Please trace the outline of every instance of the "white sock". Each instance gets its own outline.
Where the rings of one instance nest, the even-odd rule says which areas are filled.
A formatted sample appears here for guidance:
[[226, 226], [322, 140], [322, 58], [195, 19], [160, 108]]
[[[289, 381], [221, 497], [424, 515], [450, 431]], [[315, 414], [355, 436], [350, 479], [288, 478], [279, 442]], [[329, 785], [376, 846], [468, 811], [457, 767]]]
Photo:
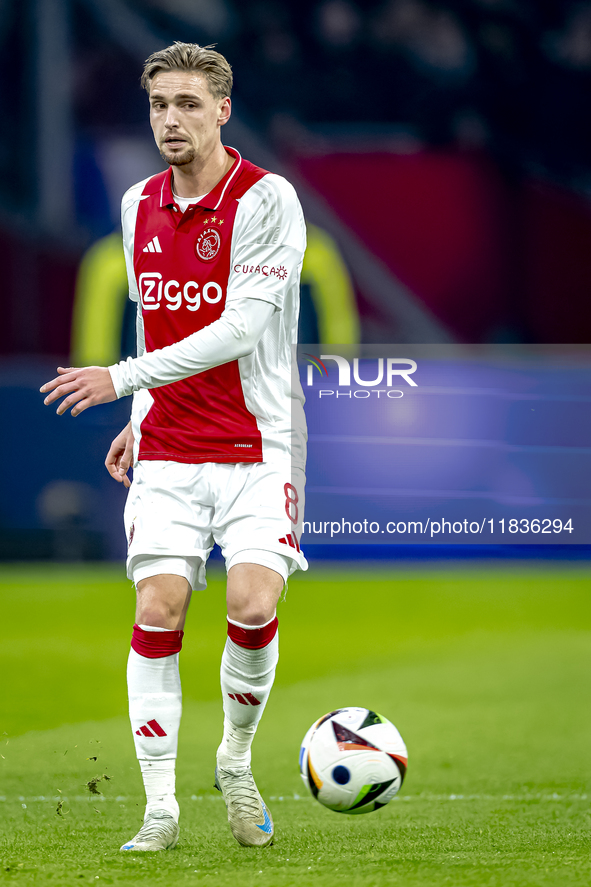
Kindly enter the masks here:
[[[238, 644], [228, 636], [222, 658], [221, 675], [224, 715], [224, 731], [222, 741], [217, 753], [217, 764], [226, 769], [240, 769], [250, 766], [252, 741], [266, 704], [273, 684], [278, 657], [278, 636], [276, 632], [268, 644], [258, 649], [249, 649]], [[253, 630], [259, 630], [263, 627], [253, 626]]]
[[[175, 795], [175, 764], [182, 707], [181, 687], [178, 664], [179, 654], [151, 658], [141, 655], [132, 648], [129, 655], [127, 673], [129, 697], [129, 711], [137, 757], [140, 763], [146, 794], [146, 814], [158, 809], [164, 810], [178, 819], [179, 810]], [[150, 626], [141, 626], [143, 633], [153, 632]]]
[[164, 810], [172, 815], [178, 822], [179, 814], [179, 807], [175, 795], [175, 759], [164, 759], [159, 761], [145, 760], [139, 760], [146, 794], [146, 807], [145, 816], [156, 810]]

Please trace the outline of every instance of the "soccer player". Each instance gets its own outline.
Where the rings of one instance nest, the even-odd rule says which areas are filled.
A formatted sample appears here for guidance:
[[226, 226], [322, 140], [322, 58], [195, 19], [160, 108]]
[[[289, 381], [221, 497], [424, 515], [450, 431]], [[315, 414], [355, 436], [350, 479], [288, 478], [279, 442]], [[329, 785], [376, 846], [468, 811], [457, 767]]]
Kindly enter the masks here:
[[[170, 168], [132, 187], [122, 200], [123, 239], [131, 299], [137, 302], [138, 357], [110, 367], [58, 368], [59, 376], [42, 387], [47, 405], [63, 397], [56, 412], [77, 415], [91, 406], [134, 393], [131, 421], [112, 443], [105, 463], [112, 477], [130, 487], [124, 517], [129, 542], [127, 570], [137, 589], [137, 607], [128, 666], [130, 719], [147, 798], [143, 827], [121, 850], [163, 850], [177, 845], [179, 809], [175, 794], [175, 762], [181, 711], [181, 691], [178, 662], [191, 591], [205, 589], [205, 564], [215, 541], [220, 545], [227, 567], [228, 636], [222, 658], [223, 736], [217, 754], [215, 785], [223, 794], [233, 835], [244, 846], [265, 846], [273, 840], [273, 821], [251, 775], [251, 743], [272, 687], [278, 655], [276, 605], [289, 574], [308, 566], [299, 546], [304, 500], [305, 427], [302, 390], [291, 365], [299, 307], [299, 278], [305, 246], [304, 219], [294, 188], [283, 178], [254, 166], [221, 142], [221, 128], [230, 117], [232, 70], [223, 55], [195, 44], [176, 43], [147, 59], [141, 80], [149, 95], [151, 124], [158, 149]], [[126, 471], [134, 464], [131, 487]]]

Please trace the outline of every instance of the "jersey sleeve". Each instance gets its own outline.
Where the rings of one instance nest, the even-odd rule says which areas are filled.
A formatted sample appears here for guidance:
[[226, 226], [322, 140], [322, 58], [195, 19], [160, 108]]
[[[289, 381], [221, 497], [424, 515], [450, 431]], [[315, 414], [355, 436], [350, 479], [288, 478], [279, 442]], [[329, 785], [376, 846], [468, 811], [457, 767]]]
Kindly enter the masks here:
[[240, 300], [226, 307], [221, 317], [208, 326], [171, 345], [121, 362], [108, 368], [118, 398], [128, 395], [141, 389], [151, 389], [172, 383], [251, 354], [270, 322], [275, 310], [268, 302], [249, 298]]
[[135, 231], [138, 209], [142, 191], [146, 180], [135, 185], [126, 192], [122, 199], [121, 216], [123, 248], [127, 272], [130, 300], [139, 303], [139, 293], [133, 264]]
[[274, 174], [267, 174], [240, 198], [234, 225], [230, 271], [227, 292], [227, 303], [247, 297], [268, 302], [281, 310], [288, 288], [298, 285], [306, 242], [306, 231], [302, 209], [293, 186], [282, 177]]

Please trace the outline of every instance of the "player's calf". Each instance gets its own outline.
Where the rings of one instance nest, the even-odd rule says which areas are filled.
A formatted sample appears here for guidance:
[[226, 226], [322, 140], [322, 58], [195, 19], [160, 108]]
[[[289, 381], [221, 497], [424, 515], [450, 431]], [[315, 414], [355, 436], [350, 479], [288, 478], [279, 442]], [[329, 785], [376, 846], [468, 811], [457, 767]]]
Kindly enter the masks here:
[[268, 810], [258, 791], [250, 770], [251, 744], [271, 690], [278, 658], [277, 617], [264, 624], [257, 626], [242, 625], [228, 618], [228, 637], [222, 660], [221, 678], [224, 712], [224, 735], [217, 753], [215, 786], [222, 792], [228, 813], [228, 818], [233, 835], [243, 846], [266, 846], [272, 842], [274, 833], [272, 820]]
[[183, 631], [168, 631], [145, 625], [135, 625], [128, 664], [129, 711], [136, 751], [142, 773], [146, 795], [146, 808], [144, 824], [136, 836], [120, 849], [151, 850], [167, 849], [175, 845], [178, 838], [179, 807], [175, 795], [175, 765], [182, 703], [178, 661], [183, 635]]

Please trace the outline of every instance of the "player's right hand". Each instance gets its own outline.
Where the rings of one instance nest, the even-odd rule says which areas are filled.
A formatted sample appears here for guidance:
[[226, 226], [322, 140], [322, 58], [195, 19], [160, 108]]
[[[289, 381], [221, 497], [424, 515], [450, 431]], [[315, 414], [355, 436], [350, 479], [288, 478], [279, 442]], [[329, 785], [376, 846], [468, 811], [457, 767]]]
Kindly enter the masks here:
[[130, 421], [123, 430], [112, 442], [105, 461], [105, 465], [111, 476], [117, 481], [124, 484], [128, 489], [131, 485], [131, 482], [127, 475], [127, 473], [133, 462], [133, 455], [134, 437]]

